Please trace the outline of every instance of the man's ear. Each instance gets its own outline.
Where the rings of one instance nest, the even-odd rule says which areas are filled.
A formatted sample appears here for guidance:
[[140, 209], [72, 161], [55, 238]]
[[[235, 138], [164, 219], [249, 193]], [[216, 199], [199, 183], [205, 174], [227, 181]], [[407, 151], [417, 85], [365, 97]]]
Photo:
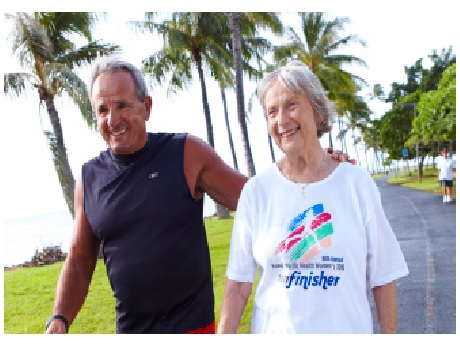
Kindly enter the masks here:
[[148, 121], [150, 117], [153, 102], [151, 96], [146, 96], [144, 100], [144, 104], [146, 112], [146, 116], [145, 120]]

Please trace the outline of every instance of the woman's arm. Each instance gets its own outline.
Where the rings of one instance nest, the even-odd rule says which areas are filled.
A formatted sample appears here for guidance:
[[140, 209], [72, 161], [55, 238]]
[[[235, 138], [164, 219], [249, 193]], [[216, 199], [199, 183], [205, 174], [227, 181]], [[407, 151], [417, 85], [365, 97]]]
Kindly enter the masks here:
[[396, 283], [397, 282], [393, 281], [385, 285], [373, 287], [373, 291], [374, 299], [376, 306], [377, 313], [380, 326], [380, 333], [384, 334], [395, 333], [397, 332], [397, 313], [396, 290]]

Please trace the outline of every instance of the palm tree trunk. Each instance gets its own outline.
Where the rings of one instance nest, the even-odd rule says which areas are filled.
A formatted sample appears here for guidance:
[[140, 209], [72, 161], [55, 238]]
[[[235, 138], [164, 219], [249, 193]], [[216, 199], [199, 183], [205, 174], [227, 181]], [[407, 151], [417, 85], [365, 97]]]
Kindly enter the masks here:
[[272, 163], [275, 163], [275, 158], [274, 149], [272, 141], [272, 138], [269, 132], [268, 133], [268, 141], [271, 155]]
[[360, 162], [358, 150], [357, 145], [357, 141], [355, 135], [355, 129], [353, 126], [352, 131], [352, 136], [353, 144], [355, 151], [357, 162], [359, 166], [361, 165]]
[[239, 170], [237, 160], [236, 154], [233, 143], [232, 135], [229, 122], [228, 113], [227, 103], [226, 100], [225, 89], [222, 83], [220, 83], [221, 95], [222, 100], [224, 109], [224, 114], [226, 126], [229, 142], [231, 152], [233, 160], [233, 163], [235, 170]]
[[233, 58], [235, 71], [237, 104], [238, 114], [238, 119], [244, 143], [244, 149], [248, 172], [248, 177], [253, 177], [256, 173], [253, 161], [251, 149], [249, 142], [248, 132], [247, 127], [244, 106], [244, 95], [242, 73], [241, 48], [241, 39], [239, 21], [239, 13], [232, 12], [230, 15], [230, 22], [232, 30]]
[[44, 131], [45, 136], [47, 137], [50, 148], [53, 155], [53, 161], [63, 193], [63, 195], [70, 213], [73, 218], [74, 216], [74, 186], [75, 182], [73, 176], [68, 159], [64, 143], [61, 123], [56, 109], [54, 104], [54, 100], [53, 96], [49, 96], [44, 99], [53, 131]]
[[207, 92], [206, 87], [203, 70], [201, 61], [201, 57], [198, 53], [194, 58], [197, 65], [197, 68], [201, 87], [202, 99], [203, 110], [205, 117], [208, 143], [214, 148], [214, 143], [213, 130], [210, 112], [209, 106], [207, 98]]
[[[201, 55], [195, 53], [195, 60], [197, 64], [198, 73], [201, 86], [202, 96], [203, 109], [205, 117], [206, 123], [207, 134], [208, 142], [213, 148], [215, 148], [214, 141], [213, 130], [210, 112], [209, 105], [207, 99], [207, 95], [206, 86], [204, 78], [204, 75], [201, 62]], [[216, 202], [215, 204], [217, 216], [220, 219], [226, 219], [230, 217], [229, 210], [224, 207]]]
[[367, 170], [370, 172], [370, 168], [368, 160], [368, 150], [366, 146], [364, 148], [365, 157], [366, 165]]
[[357, 145], [358, 144], [354, 143], [354, 147], [356, 156], [357, 163], [360, 167], [361, 166], [359, 156], [358, 147], [357, 149]]
[[378, 149], [376, 145], [374, 147], [375, 164], [375, 171], [378, 172], [379, 172], [380, 168], [380, 161], [378, 155]]
[[342, 121], [340, 115], [338, 118], [339, 133], [343, 134], [340, 136], [341, 148], [342, 152], [345, 152], [343, 151], [344, 149], [344, 139], [346, 134], [344, 133], [342, 133]]

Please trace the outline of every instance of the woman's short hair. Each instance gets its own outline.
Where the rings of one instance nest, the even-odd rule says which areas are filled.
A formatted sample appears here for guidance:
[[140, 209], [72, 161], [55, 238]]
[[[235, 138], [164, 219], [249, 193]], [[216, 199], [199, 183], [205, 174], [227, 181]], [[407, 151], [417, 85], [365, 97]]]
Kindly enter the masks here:
[[309, 100], [312, 106], [314, 112], [317, 129], [317, 137], [319, 138], [324, 134], [331, 130], [332, 121], [336, 114], [334, 106], [327, 97], [327, 94], [320, 82], [313, 72], [303, 63], [297, 60], [293, 60], [266, 75], [260, 82], [257, 89], [257, 95], [265, 114], [266, 94], [275, 81], [279, 81], [283, 86], [295, 92], [305, 95]]
[[126, 71], [132, 76], [136, 90], [138, 99], [139, 101], [143, 102], [148, 95], [148, 91], [146, 83], [142, 73], [140, 70], [130, 63], [116, 58], [110, 57], [103, 57], [96, 60], [96, 61], [93, 67], [91, 78], [89, 86], [89, 95], [92, 104], [92, 92], [94, 83], [96, 79], [100, 74], [105, 73], [110, 73], [122, 70], [122, 71]]

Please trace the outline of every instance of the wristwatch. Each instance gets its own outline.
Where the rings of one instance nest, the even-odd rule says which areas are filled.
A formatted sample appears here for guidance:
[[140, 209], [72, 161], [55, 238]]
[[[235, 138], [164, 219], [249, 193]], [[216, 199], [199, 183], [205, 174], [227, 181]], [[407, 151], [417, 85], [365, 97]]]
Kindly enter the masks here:
[[61, 320], [64, 324], [66, 329], [66, 333], [68, 333], [69, 327], [69, 323], [67, 319], [64, 316], [60, 315], [52, 315], [46, 322], [45, 330], [46, 328], [47, 330], [52, 321], [58, 319], [56, 320]]

